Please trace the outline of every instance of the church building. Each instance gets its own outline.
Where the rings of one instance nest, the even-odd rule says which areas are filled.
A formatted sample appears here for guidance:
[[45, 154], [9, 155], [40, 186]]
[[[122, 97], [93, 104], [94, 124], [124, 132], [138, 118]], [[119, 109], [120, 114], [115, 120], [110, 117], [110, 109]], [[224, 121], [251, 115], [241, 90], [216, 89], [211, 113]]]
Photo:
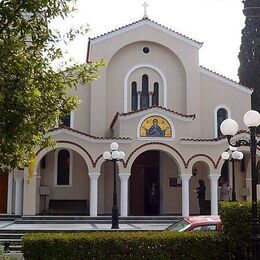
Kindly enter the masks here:
[[[252, 90], [207, 68], [200, 66], [199, 53], [202, 43], [196, 41], [156, 22], [144, 15], [143, 19], [88, 40], [87, 63], [105, 58], [107, 65], [100, 70], [100, 78], [87, 86], [80, 86], [70, 92], [79, 96], [81, 103], [64, 121], [64, 125], [51, 130], [48, 134], [57, 142], [54, 148], [39, 149], [37, 153], [35, 173], [32, 178], [28, 178], [28, 168], [18, 170], [2, 177], [1, 213], [21, 215], [62, 214], [80, 214], [92, 216], [111, 215], [113, 187], [113, 163], [103, 159], [102, 154], [109, 149], [112, 142], [118, 142], [119, 150], [125, 152], [125, 158], [117, 162], [116, 173], [119, 213], [122, 216], [175, 215], [186, 216], [200, 214], [200, 209], [196, 191], [199, 179], [204, 181], [206, 188], [205, 214], [218, 215], [219, 186], [227, 179], [232, 189], [232, 164], [221, 159], [222, 152], [226, 151], [230, 152], [227, 141], [220, 132], [220, 123], [227, 118], [236, 119], [241, 129], [233, 139], [250, 138], [243, 121], [243, 116], [251, 107], [251, 98]], [[249, 149], [246, 147], [239, 150], [244, 154], [243, 160], [234, 163], [235, 179], [237, 200], [251, 200], [251, 171]]]

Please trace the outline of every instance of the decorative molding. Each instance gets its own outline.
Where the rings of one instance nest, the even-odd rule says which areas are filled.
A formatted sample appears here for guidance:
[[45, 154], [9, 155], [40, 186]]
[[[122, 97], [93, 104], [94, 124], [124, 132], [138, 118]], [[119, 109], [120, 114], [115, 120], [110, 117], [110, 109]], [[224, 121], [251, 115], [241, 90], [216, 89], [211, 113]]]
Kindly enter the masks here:
[[[110, 125], [111, 130], [114, 126], [114, 125], [119, 117], [130, 117], [139, 116], [139, 112], [140, 113], [148, 111], [150, 112], [148, 113], [153, 113], [152, 111], [156, 111], [154, 113], [157, 113], [157, 111], [155, 110], [159, 109], [166, 112], [171, 113], [175, 116], [179, 117], [177, 118], [183, 121], [190, 121], [195, 119], [196, 118], [196, 114], [186, 115], [164, 107], [160, 106], [151, 106], [149, 107], [140, 109], [135, 111], [131, 111], [126, 113], [116, 113]], [[149, 111], [150, 109], [151, 111]]]
[[[70, 141], [64, 140], [60, 140], [55, 142], [58, 143], [62, 144], [64, 143], [73, 145], [79, 148], [87, 155], [91, 162], [93, 167], [95, 167], [94, 161], [91, 155], [90, 154], [85, 148], [78, 144]], [[39, 149], [36, 153], [36, 157], [41, 151], [45, 148], [43, 148]], [[64, 147], [64, 149], [69, 149], [65, 147]]]
[[204, 157], [210, 160], [215, 169], [217, 168], [217, 165], [211, 157], [205, 154], [196, 154], [194, 155], [188, 159], [187, 164], [186, 162], [185, 168], [189, 168], [188, 167], [191, 161], [192, 160], [197, 157]]
[[70, 134], [79, 135], [83, 136], [88, 138], [88, 141], [95, 142], [109, 143], [114, 140], [120, 141], [120, 143], [128, 142], [132, 140], [130, 137], [99, 137], [91, 135], [69, 127], [63, 126], [55, 128], [54, 128], [48, 131], [48, 134], [52, 135], [56, 135], [60, 133], [69, 132]]
[[154, 145], [159, 145], [167, 147], [174, 151], [180, 158], [182, 161], [185, 167], [185, 163], [186, 164], [184, 159], [178, 150], [177, 150], [173, 147], [167, 144], [158, 142], [149, 142], [151, 143], [147, 143], [140, 146], [133, 150], [130, 154], [125, 162], [123, 162], [124, 168], [127, 168], [129, 162], [132, 156], [139, 150], [144, 147]]

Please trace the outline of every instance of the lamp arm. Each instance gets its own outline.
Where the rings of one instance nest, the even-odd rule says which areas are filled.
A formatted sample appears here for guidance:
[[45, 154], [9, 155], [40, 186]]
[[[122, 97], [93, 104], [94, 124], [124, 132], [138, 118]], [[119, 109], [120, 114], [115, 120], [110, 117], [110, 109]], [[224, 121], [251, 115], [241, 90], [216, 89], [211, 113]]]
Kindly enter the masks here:
[[[242, 140], [238, 140], [233, 143], [231, 143], [231, 137], [233, 136], [226, 136], [228, 140], [229, 145], [233, 147], [248, 146], [250, 146], [250, 142], [246, 140], [240, 139]], [[260, 146], [260, 143], [259, 144]]]

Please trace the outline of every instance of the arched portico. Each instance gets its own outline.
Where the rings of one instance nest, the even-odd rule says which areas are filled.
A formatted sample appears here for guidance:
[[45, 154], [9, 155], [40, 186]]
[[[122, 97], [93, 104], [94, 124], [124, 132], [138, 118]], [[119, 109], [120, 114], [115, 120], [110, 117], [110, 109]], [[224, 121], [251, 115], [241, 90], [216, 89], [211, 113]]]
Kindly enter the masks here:
[[38, 164], [37, 171], [37, 213], [40, 214], [74, 214], [89, 215], [90, 188], [89, 171], [84, 158], [77, 152], [66, 147], [59, 147], [47, 153]]
[[181, 172], [180, 167], [172, 154], [161, 149], [155, 149], [146, 149], [142, 152], [140, 152], [141, 149], [135, 154], [133, 162], [131, 165], [130, 188], [129, 198], [130, 206], [130, 215], [172, 215], [181, 214], [181, 180], [179, 176]]
[[[90, 192], [90, 180], [89, 169], [92, 169], [92, 165], [93, 160], [89, 153], [81, 146], [72, 142], [61, 141], [57, 141], [54, 149], [46, 148], [38, 151], [36, 158], [36, 164], [34, 168], [35, 173], [29, 180], [26, 172], [24, 175], [25, 180], [24, 185], [23, 214], [27, 215], [44, 214], [48, 213], [55, 214], [80, 214], [87, 215], [89, 214]], [[68, 175], [65, 179], [68, 178], [68, 183], [62, 176], [66, 168], [62, 167], [62, 163], [68, 165]], [[67, 153], [68, 158], [62, 158], [62, 151], [68, 152]], [[63, 160], [63, 162], [58, 161]]]
[[[210, 181], [209, 177], [210, 173], [210, 168], [208, 164], [204, 161], [199, 160], [194, 163], [191, 168], [191, 173], [192, 175], [190, 179], [189, 188], [190, 208], [190, 213], [191, 215], [204, 214], [210, 214], [210, 209], [211, 189]], [[196, 190], [199, 186], [199, 180], [202, 180], [205, 184], [206, 188], [205, 201], [205, 208], [200, 210], [198, 196]]]

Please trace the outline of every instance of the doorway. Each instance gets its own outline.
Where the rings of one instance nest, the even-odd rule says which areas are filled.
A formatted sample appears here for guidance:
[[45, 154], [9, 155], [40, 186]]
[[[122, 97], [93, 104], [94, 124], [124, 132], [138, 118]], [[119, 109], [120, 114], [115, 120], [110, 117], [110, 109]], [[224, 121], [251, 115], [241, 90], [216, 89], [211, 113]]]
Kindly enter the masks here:
[[8, 184], [8, 173], [0, 172], [0, 213], [7, 213], [7, 200]]
[[130, 215], [139, 216], [155, 216], [160, 214], [160, 151], [147, 151], [138, 156], [134, 162], [131, 170], [130, 185]]

